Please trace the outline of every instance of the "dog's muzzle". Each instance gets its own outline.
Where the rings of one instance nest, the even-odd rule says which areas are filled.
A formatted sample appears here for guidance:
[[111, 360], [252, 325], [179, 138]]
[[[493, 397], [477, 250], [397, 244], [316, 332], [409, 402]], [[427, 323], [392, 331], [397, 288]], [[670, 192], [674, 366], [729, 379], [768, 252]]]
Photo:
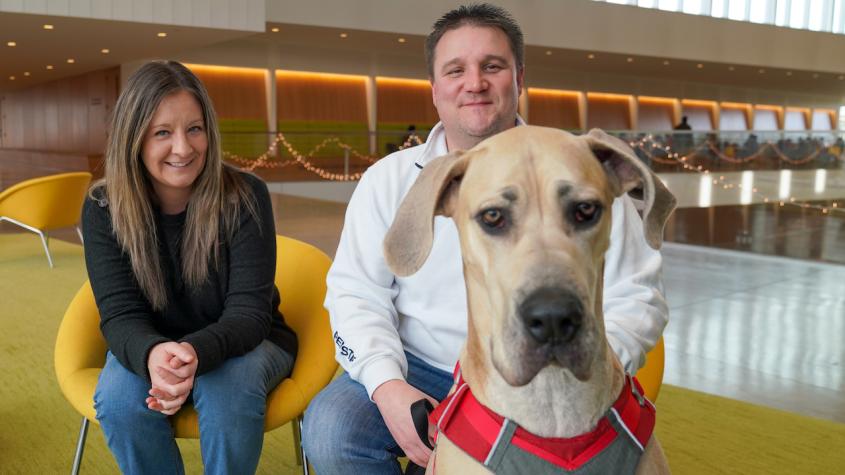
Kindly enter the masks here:
[[569, 343], [576, 337], [583, 324], [583, 306], [580, 299], [572, 292], [563, 288], [544, 287], [534, 291], [521, 302], [518, 308], [519, 315], [529, 334], [537, 343], [543, 345], [548, 344], [552, 347]]

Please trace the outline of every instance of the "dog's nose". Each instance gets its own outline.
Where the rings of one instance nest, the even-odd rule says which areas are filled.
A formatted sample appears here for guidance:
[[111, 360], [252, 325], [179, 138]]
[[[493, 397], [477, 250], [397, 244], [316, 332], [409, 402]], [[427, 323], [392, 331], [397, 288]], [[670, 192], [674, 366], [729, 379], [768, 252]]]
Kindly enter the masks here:
[[572, 292], [557, 288], [541, 288], [531, 293], [519, 306], [518, 311], [530, 335], [539, 343], [546, 343], [550, 342], [554, 344], [567, 343], [573, 339], [581, 326], [583, 318], [583, 307], [580, 300]]

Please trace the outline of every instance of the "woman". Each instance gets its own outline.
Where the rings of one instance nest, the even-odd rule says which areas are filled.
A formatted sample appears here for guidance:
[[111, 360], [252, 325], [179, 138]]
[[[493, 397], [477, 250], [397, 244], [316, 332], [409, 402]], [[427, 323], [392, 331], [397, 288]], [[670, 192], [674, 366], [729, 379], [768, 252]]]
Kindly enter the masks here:
[[274, 282], [276, 248], [273, 216], [268, 190], [261, 180], [222, 163], [216, 116], [204, 86], [187, 68], [176, 62], [149, 62], [129, 79], [117, 102], [105, 160], [105, 178], [93, 185], [82, 211], [87, 270], [101, 316], [101, 329], [109, 349], [94, 398], [97, 418], [121, 470], [125, 473], [184, 473], [183, 464], [167, 417], [191, 401], [199, 414], [200, 442], [206, 473], [254, 473], [262, 447], [266, 395], [291, 371], [297, 348], [296, 337], [278, 312], [280, 298]]

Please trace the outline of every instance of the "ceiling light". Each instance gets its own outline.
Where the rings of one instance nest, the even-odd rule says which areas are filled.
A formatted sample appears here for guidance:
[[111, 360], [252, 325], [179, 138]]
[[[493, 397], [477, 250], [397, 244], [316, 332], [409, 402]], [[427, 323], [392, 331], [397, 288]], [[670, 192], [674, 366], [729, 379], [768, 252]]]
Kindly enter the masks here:
[[348, 37], [348, 34], [346, 33], [341, 33], [340, 32], [339, 37], [344, 39]]
[[695, 66], [699, 69], [703, 69], [704, 67], [705, 66], [701, 63], [699, 63]]
[[14, 76], [9, 76], [9, 80], [13, 81], [17, 78]]
[[838, 80], [845, 80], [845, 76], [844, 75], [840, 75], [839, 77], [838, 75]]
[[277, 33], [281, 30], [277, 27], [273, 27], [272, 29], [271, 27], [271, 31], [275, 33]]
[[405, 43], [406, 41], [406, 39], [402, 37], [401, 37], [396, 40], [400, 43]]
[[54, 69], [53, 65], [47, 65], [46, 68], [48, 70], [52, 70]]
[[7, 46], [11, 47], [15, 47], [17, 45], [16, 42], [12, 41], [8, 41], [7, 44]]
[[69, 58], [66, 60], [68, 64], [73, 64], [75, 63], [75, 59], [73, 58]]
[[786, 74], [788, 76], [792, 76], [793, 72], [792, 74], [792, 71], [787, 71]]
[[22, 74], [27, 77], [31, 76], [30, 75], [30, 72], [27, 71]]
[[634, 62], [634, 58], [630, 57], [629, 57], [625, 60], [629, 63], [630, 63]]
[[51, 24], [44, 24], [43, 27], [44, 30], [53, 30], [54, 28], [55, 27]]
[[819, 74], [818, 73], [814, 73], [812, 76], [813, 79], [817, 79], [819, 76]]
[[728, 69], [730, 71], [734, 71], [735, 69], [735, 67], [733, 66], [729, 66]]
[[162, 38], [163, 38], [167, 37], [167, 33], [163, 32], [159, 32], [158, 34], [157, 32], [157, 37]]
[[595, 59], [596, 55], [591, 53], [587, 55], [587, 58], [591, 60], [594, 59]]
[[550, 56], [552, 55], [552, 51], [548, 50], [546, 52], [545, 50], [545, 55]]
[[663, 63], [664, 66], [666, 66], [670, 65], [670, 61], [666, 60], [664, 60]]
[[102, 49], [101, 48], [101, 53], [104, 54], [109, 54], [110, 52], [110, 50], [106, 48]]
[[765, 69], [761, 68], [762, 69], [758, 69], [758, 73], [760, 74], [764, 74], [765, 73]]

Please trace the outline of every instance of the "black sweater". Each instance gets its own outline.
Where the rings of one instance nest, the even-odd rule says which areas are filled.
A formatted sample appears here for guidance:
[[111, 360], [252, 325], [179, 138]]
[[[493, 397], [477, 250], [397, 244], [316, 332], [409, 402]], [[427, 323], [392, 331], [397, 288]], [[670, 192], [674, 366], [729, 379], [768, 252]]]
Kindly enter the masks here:
[[152, 346], [165, 341], [182, 341], [190, 343], [195, 349], [198, 359], [197, 375], [213, 370], [229, 358], [246, 354], [266, 338], [294, 356], [297, 350], [297, 339], [278, 310], [280, 295], [274, 283], [276, 260], [276, 246], [274, 222], [270, 198], [266, 185], [257, 177], [244, 173], [242, 177], [253, 191], [260, 225], [245, 207], [241, 210], [239, 226], [230, 241], [221, 230], [219, 268], [210, 267], [207, 281], [194, 291], [187, 288], [181, 274], [181, 239], [184, 229], [186, 212], [176, 215], [163, 215], [156, 209], [156, 221], [159, 251], [167, 295], [167, 305], [163, 311], [154, 311], [138, 285], [133, 273], [128, 255], [124, 254], [112, 230], [109, 208], [106, 199], [86, 199], [82, 219], [86, 265], [101, 319], [100, 327], [110, 350], [125, 367], [136, 374], [148, 378], [147, 359]]

